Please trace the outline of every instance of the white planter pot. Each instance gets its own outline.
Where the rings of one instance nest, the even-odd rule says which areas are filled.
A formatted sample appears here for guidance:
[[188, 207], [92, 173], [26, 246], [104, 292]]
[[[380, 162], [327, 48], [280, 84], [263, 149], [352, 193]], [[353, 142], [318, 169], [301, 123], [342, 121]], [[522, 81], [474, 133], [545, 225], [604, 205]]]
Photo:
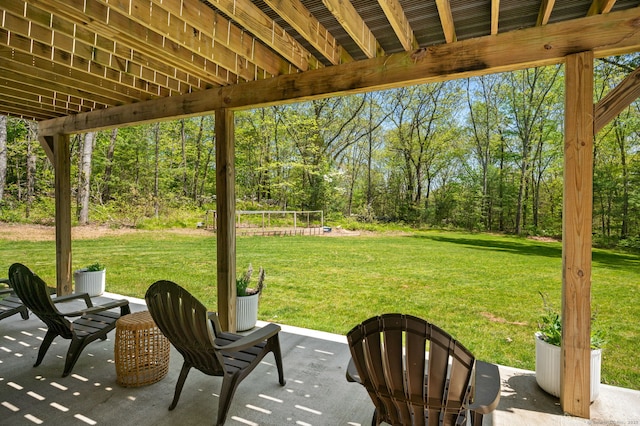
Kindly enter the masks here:
[[85, 269], [79, 269], [81, 270], [74, 271], [75, 293], [88, 293], [92, 297], [102, 295], [105, 290], [105, 285], [106, 269], [99, 271], [88, 271]]
[[259, 293], [254, 295], [246, 296], [236, 298], [236, 315], [237, 331], [245, 331], [251, 329], [256, 325], [258, 313], [258, 309]]
[[[552, 395], [558, 397], [560, 396], [560, 367], [561, 349], [559, 346], [551, 345], [540, 338], [537, 332], [535, 337], [536, 345], [536, 380], [538, 384], [543, 390]], [[593, 402], [599, 394], [601, 375], [601, 369], [602, 349], [591, 349], [591, 366], [590, 401]]]

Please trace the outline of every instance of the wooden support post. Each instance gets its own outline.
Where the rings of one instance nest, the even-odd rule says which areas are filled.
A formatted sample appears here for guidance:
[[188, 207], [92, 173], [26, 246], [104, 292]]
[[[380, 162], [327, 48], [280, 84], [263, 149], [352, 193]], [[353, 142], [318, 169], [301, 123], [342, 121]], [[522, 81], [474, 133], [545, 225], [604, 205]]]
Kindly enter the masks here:
[[56, 267], [57, 295], [66, 295], [72, 293], [72, 279], [71, 272], [72, 266], [71, 257], [71, 196], [70, 163], [70, 139], [68, 135], [59, 134], [52, 137], [47, 137], [47, 144], [53, 147], [53, 151], [55, 175], [55, 214], [56, 236]]
[[569, 55], [566, 60], [565, 74], [565, 138], [564, 161], [563, 243], [562, 327], [563, 327], [561, 355], [561, 389], [560, 400], [563, 411], [571, 415], [586, 418], [590, 418], [590, 328], [591, 308], [590, 304], [592, 235], [593, 140], [594, 136], [593, 107], [593, 51]]
[[226, 109], [217, 109], [215, 113], [216, 159], [217, 233], [217, 265], [218, 313], [221, 326], [225, 331], [236, 332], [236, 288], [235, 284], [236, 270], [236, 241], [235, 218], [235, 178], [234, 155], [234, 113]]

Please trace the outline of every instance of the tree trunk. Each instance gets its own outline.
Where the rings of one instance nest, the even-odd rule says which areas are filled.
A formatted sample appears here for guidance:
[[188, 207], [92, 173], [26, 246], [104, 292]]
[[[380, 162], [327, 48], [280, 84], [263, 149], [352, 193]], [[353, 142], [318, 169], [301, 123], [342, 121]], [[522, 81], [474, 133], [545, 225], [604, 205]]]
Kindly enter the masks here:
[[33, 148], [37, 140], [37, 124], [32, 121], [27, 123], [28, 132], [27, 143], [27, 188], [26, 207], [25, 214], [27, 218], [29, 217], [32, 204], [35, 197], [35, 186], [36, 164], [37, 157]]
[[118, 128], [113, 129], [111, 133], [109, 146], [106, 155], [106, 162], [104, 175], [103, 182], [103, 186], [102, 201], [105, 202], [110, 200], [111, 196], [110, 188], [111, 182], [111, 178], [113, 166], [113, 161], [115, 149], [116, 139], [117, 141]]
[[[154, 124], [154, 141], [155, 139], [154, 163], [154, 211], [156, 219], [159, 217], [159, 142], [160, 138], [159, 133], [159, 123]], [[184, 126], [184, 122], [185, 121], [181, 120], [182, 126]]]
[[89, 132], [84, 135], [84, 139], [82, 143], [82, 148], [80, 152], [81, 158], [79, 172], [78, 202], [79, 210], [78, 219], [80, 225], [86, 225], [89, 220], [90, 183], [91, 173], [91, 163], [96, 133], [94, 132]]
[[0, 115], [0, 203], [2, 202], [3, 198], [6, 181], [7, 163], [7, 116], [3, 115]]

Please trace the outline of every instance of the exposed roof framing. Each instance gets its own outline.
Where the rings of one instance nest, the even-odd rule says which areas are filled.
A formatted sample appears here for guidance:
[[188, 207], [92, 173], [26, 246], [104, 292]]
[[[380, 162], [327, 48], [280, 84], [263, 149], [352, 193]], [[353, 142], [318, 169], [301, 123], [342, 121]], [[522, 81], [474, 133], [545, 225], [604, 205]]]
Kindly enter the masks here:
[[[397, 53], [408, 53], [446, 44], [454, 45], [480, 37], [502, 35], [549, 24], [573, 25], [574, 20], [638, 8], [638, 0], [574, 0], [568, 3], [549, 0], [220, 0], [3, 0], [0, 4], [0, 113], [38, 120], [44, 120], [165, 98], [179, 97], [196, 92], [336, 67], [343, 67], [354, 62], [381, 59], [382, 63]], [[504, 46], [504, 55], [517, 54], [521, 46], [509, 44]], [[444, 64], [450, 58], [431, 58]]]

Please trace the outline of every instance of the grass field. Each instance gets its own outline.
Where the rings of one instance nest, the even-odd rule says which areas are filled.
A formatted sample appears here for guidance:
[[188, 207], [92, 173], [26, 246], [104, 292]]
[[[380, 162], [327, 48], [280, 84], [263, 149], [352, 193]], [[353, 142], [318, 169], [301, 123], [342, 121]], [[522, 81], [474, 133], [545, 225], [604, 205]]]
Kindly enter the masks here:
[[[262, 265], [267, 273], [266, 287], [260, 303], [260, 319], [342, 334], [364, 319], [383, 312], [402, 312], [420, 316], [442, 327], [468, 347], [478, 358], [505, 365], [533, 370], [535, 362], [533, 334], [543, 309], [540, 291], [559, 307], [561, 295], [561, 244], [506, 236], [430, 231], [401, 235], [352, 236], [337, 238], [309, 237], [237, 237], [237, 264], [239, 273], [252, 263], [255, 269]], [[216, 243], [213, 234], [184, 235], [160, 231], [153, 231], [73, 241], [73, 269], [98, 261], [107, 265], [107, 291], [142, 298], [148, 286], [157, 279], [173, 280], [189, 289], [212, 310], [216, 308]], [[608, 342], [603, 354], [603, 383], [640, 390], [640, 260], [638, 256], [601, 250], [593, 250], [592, 303], [597, 316], [595, 326], [606, 332]], [[55, 281], [55, 247], [52, 241], [0, 241], [0, 267], [6, 271], [12, 262], [23, 262], [52, 285]]]

